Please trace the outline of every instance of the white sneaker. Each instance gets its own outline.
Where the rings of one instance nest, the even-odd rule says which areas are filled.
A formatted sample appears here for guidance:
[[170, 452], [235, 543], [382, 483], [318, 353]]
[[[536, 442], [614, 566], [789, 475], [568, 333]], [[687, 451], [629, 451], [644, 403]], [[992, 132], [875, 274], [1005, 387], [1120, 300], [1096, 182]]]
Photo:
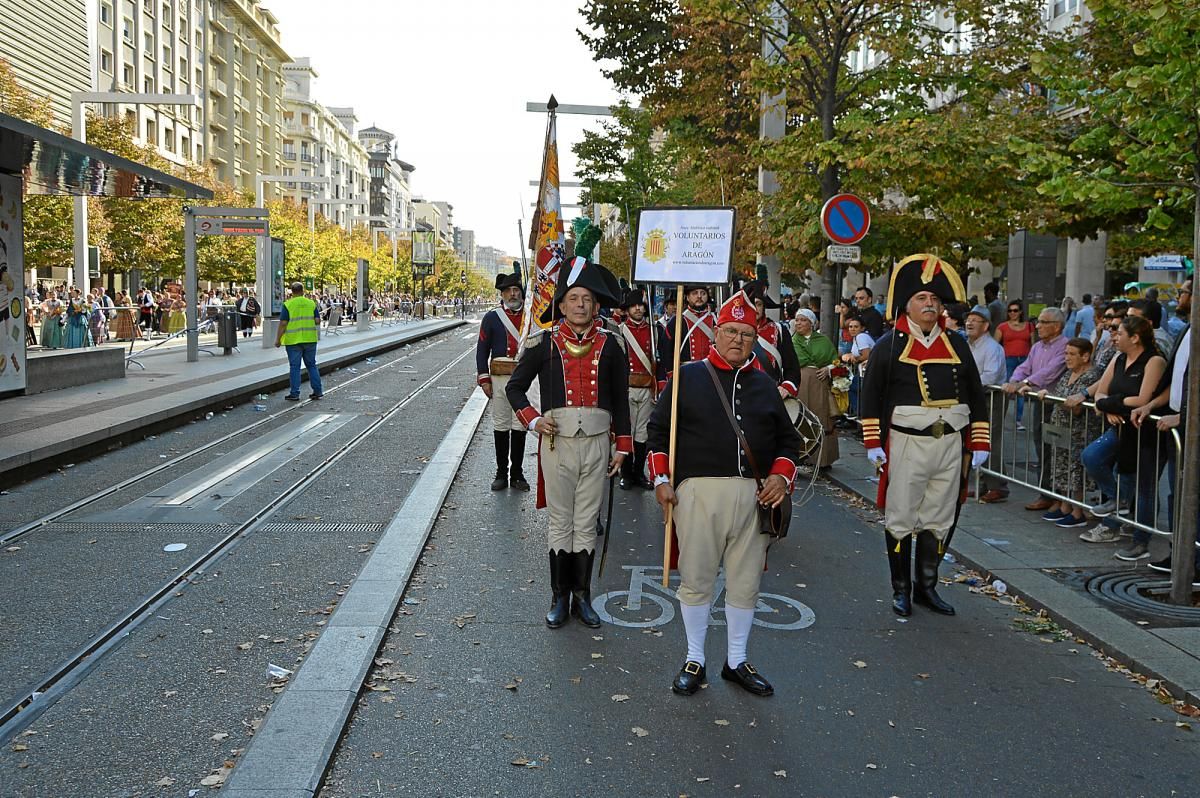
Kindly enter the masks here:
[[1079, 539], [1085, 542], [1092, 543], [1110, 543], [1117, 542], [1119, 538], [1118, 532], [1101, 523], [1079, 535]]

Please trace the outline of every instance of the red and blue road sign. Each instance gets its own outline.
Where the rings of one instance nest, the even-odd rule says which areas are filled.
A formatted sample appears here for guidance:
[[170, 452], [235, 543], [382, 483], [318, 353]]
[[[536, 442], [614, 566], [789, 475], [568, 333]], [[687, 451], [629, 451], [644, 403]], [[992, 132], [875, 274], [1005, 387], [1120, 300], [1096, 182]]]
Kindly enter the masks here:
[[866, 236], [870, 227], [870, 212], [865, 202], [857, 196], [850, 194], [838, 194], [827, 201], [822, 210], [820, 219], [823, 232], [834, 243], [844, 245], [855, 245]]

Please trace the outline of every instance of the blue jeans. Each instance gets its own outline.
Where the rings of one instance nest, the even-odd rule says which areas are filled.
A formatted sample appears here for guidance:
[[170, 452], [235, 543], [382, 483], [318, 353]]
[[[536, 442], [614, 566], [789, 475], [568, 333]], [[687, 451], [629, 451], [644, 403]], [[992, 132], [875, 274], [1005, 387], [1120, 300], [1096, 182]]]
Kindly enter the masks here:
[[323, 393], [320, 374], [316, 360], [317, 343], [303, 343], [286, 346], [290, 369], [290, 395], [299, 397], [301, 380], [301, 363], [306, 367], [312, 392], [315, 396]]
[[[1015, 369], [1026, 360], [1026, 357], [1018, 356], [1006, 356], [1007, 378], [1010, 382]], [[1023, 396], [1018, 396], [1016, 402], [1015, 419], [1017, 423], [1021, 422], [1023, 414], [1025, 401]]]
[[851, 384], [848, 393], [848, 409], [847, 411], [850, 416], [859, 417], [859, 395], [861, 384], [861, 378], [858, 373], [857, 366], [852, 366]]
[[[1138, 472], [1114, 474], [1119, 448], [1118, 430], [1112, 426], [1098, 438], [1086, 447], [1081, 454], [1081, 459], [1086, 471], [1097, 484], [1105, 498], [1115, 500], [1119, 493], [1122, 500], [1127, 501], [1134, 496], [1134, 517], [1137, 522], [1151, 527], [1154, 523], [1158, 496], [1158, 478], [1161, 472], [1161, 463], [1156, 462], [1154, 447], [1148, 447], [1139, 453]], [[1148, 543], [1151, 535], [1143, 529], [1133, 527], [1133, 543]], [[1120, 528], [1119, 514], [1114, 514], [1103, 519], [1103, 523], [1111, 528]]]

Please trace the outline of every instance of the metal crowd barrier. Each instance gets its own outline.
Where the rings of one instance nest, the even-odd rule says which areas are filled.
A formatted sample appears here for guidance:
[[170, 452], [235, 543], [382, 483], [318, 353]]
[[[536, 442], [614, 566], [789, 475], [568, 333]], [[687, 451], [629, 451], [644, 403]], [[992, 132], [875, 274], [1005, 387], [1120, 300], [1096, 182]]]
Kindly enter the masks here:
[[[976, 472], [975, 495], [980, 496], [982, 476], [986, 475], [1028, 488], [1050, 498], [1078, 505], [1090, 513], [1104, 500], [1112, 499], [1118, 507], [1129, 505], [1127, 516], [1116, 512], [1106, 517], [1153, 534], [1170, 537], [1174, 523], [1179, 524], [1183, 468], [1183, 444], [1177, 428], [1162, 433], [1157, 429], [1158, 415], [1148, 416], [1138, 428], [1129, 421], [1119, 426], [1119, 435], [1137, 435], [1136, 468], [1132, 475], [1114, 473], [1117, 496], [1102, 496], [1083, 467], [1081, 459], [1082, 450], [1101, 436], [1110, 425], [1097, 413], [1093, 400], [1079, 405], [1079, 414], [1067, 412], [1067, 424], [1054, 423], [1052, 410], [1065, 403], [1066, 397], [1047, 395], [1043, 398], [1032, 392], [1023, 395], [1030, 410], [1031, 422], [1026, 431], [1016, 431], [1014, 426], [1005, 426], [1008, 408], [1016, 399], [1005, 394], [999, 386], [984, 386], [988, 392], [992, 431], [992, 451], [989, 460]], [[1170, 455], [1176, 459], [1176, 484], [1165, 486], [1174, 499], [1174, 520], [1164, 509], [1163, 483], [1168, 481], [1164, 473]], [[1136, 507], [1137, 491], [1146, 479], [1152, 487], [1153, 506], [1149, 512]]]

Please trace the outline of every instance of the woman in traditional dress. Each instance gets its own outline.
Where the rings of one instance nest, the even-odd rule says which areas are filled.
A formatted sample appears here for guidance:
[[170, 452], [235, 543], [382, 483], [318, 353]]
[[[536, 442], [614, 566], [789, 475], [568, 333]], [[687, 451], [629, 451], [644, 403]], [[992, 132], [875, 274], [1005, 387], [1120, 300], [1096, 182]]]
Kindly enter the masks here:
[[62, 348], [64, 344], [63, 320], [64, 304], [58, 297], [58, 293], [52, 290], [48, 293], [47, 298], [41, 305], [42, 310], [41, 341], [43, 348], [50, 349]]
[[122, 291], [116, 295], [116, 315], [113, 325], [113, 339], [125, 341], [141, 338], [139, 326], [135, 323], [134, 309], [131, 305], [130, 297]]
[[824, 431], [823, 442], [815, 463], [818, 468], [826, 469], [839, 458], [839, 452], [831, 405], [830, 366], [837, 361], [837, 348], [831, 340], [816, 329], [816, 314], [808, 308], [801, 308], [793, 321], [794, 332], [792, 341], [801, 369], [801, 378], [796, 397], [819, 418]]
[[169, 335], [181, 332], [186, 329], [186, 306], [182, 294], [174, 296], [171, 302], [170, 309], [167, 315], [166, 322], [166, 331]]
[[90, 304], [85, 302], [78, 289], [74, 289], [66, 310], [67, 320], [64, 348], [85, 348], [93, 345], [88, 326], [88, 318], [91, 312]]

